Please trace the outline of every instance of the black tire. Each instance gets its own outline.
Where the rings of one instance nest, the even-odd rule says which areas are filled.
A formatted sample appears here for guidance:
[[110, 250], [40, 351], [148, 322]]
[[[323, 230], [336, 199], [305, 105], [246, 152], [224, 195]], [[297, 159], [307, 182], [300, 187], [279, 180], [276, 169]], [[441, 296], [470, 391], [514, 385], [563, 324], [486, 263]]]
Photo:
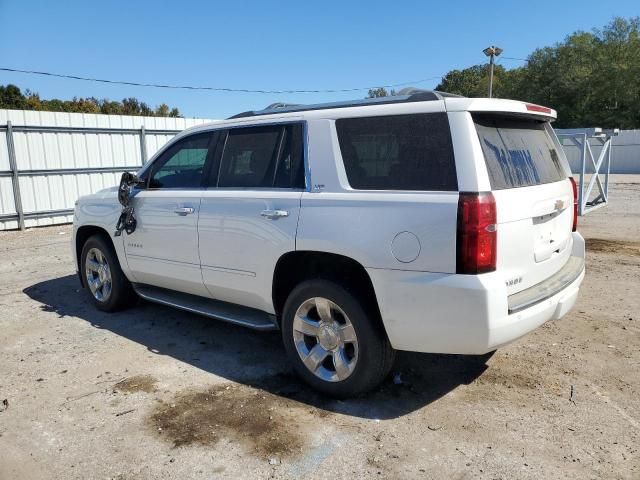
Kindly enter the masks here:
[[[83, 246], [80, 261], [80, 272], [82, 277], [83, 285], [88, 293], [90, 299], [97, 309], [107, 312], [114, 312], [131, 306], [137, 298], [131, 284], [122, 271], [114, 248], [111, 242], [102, 235], [97, 234], [89, 237]], [[95, 297], [88, 284], [86, 267], [89, 253], [92, 249], [96, 249], [101, 252], [109, 267], [111, 278], [111, 287], [109, 295], [102, 301]]]
[[[326, 280], [309, 280], [300, 284], [290, 293], [284, 306], [282, 318], [282, 334], [286, 352], [296, 371], [303, 380], [321, 393], [337, 398], [348, 398], [369, 391], [379, 385], [389, 373], [395, 357], [395, 352], [373, 310], [360, 302], [354, 295], [337, 283]], [[294, 317], [300, 306], [313, 297], [326, 298], [338, 306], [348, 318], [355, 331], [358, 347], [357, 360], [351, 374], [343, 380], [331, 381], [322, 379], [306, 367], [296, 347], [294, 336]]]

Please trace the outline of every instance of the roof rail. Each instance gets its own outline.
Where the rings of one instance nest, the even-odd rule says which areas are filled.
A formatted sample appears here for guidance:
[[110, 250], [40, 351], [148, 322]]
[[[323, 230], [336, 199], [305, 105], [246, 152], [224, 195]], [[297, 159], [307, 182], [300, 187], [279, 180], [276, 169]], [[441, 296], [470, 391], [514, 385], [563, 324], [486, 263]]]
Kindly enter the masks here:
[[400, 91], [398, 95], [328, 103], [305, 105], [280, 103], [280, 102], [272, 104], [263, 110], [242, 112], [227, 118], [232, 119], [275, 114], [282, 113], [298, 112], [328, 109], [389, 104], [404, 103], [441, 100], [446, 97], [461, 97], [458, 95], [432, 90], [423, 90], [412, 88], [407, 88]]

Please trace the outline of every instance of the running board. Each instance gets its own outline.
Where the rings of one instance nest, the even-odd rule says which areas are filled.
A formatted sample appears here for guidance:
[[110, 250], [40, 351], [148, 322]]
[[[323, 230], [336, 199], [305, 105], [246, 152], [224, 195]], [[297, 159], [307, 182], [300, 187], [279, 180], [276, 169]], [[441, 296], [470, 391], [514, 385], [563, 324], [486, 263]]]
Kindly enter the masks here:
[[149, 301], [173, 307], [194, 313], [257, 330], [277, 330], [278, 328], [275, 316], [259, 310], [251, 308], [198, 296], [143, 284], [134, 284], [133, 288], [139, 296]]

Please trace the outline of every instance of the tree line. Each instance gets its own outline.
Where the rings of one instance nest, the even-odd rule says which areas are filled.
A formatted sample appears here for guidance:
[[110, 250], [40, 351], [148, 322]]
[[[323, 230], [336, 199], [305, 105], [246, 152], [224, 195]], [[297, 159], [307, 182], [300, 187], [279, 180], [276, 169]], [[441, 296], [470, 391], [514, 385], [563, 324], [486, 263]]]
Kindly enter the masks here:
[[163, 103], [154, 108], [145, 103], [133, 97], [126, 98], [121, 101], [114, 101], [107, 99], [98, 99], [94, 97], [84, 98], [75, 97], [71, 100], [47, 99], [41, 99], [39, 94], [27, 90], [23, 93], [18, 86], [10, 84], [4, 86], [0, 85], [0, 109], [10, 109], [67, 112], [111, 114], [143, 116], [174, 117], [181, 117], [178, 108], [170, 108], [167, 104]]
[[[494, 74], [493, 93], [495, 97], [515, 99], [548, 106], [558, 111], [558, 119], [554, 126], [560, 128], [598, 127], [631, 129], [640, 127], [640, 16], [628, 19], [616, 17], [602, 29], [595, 29], [590, 32], [577, 31], [567, 36], [563, 41], [551, 46], [537, 49], [527, 57], [524, 66], [508, 69], [499, 64], [495, 66]], [[436, 90], [472, 97], [486, 97], [488, 89], [488, 65], [481, 64], [448, 72], [437, 86]], [[370, 98], [388, 95], [386, 89], [373, 89], [369, 91]]]

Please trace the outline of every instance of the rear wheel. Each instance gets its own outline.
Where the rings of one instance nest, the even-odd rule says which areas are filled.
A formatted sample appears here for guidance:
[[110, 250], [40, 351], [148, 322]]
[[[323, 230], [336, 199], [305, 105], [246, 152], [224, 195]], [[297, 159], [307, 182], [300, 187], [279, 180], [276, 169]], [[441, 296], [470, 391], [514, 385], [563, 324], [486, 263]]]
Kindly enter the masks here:
[[116, 253], [110, 242], [101, 235], [93, 235], [84, 244], [81, 255], [81, 272], [84, 284], [94, 305], [101, 310], [110, 312], [119, 310], [131, 305], [136, 297], [131, 285], [120, 268]]
[[394, 352], [382, 328], [352, 294], [336, 283], [324, 280], [305, 281], [292, 291], [285, 304], [282, 321], [282, 333], [286, 351], [296, 370], [305, 381], [317, 390], [335, 397], [347, 397], [370, 390], [379, 384], [389, 372], [393, 362]]

